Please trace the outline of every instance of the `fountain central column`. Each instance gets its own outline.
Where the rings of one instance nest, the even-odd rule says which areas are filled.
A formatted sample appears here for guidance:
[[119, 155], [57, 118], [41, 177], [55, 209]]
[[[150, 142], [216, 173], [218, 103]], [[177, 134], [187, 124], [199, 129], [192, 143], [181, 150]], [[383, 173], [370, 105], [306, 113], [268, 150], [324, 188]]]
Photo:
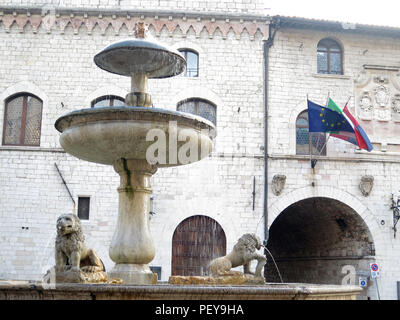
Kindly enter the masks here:
[[109, 274], [111, 278], [122, 278], [126, 284], [149, 284], [156, 283], [157, 279], [156, 275], [152, 273], [148, 265], [153, 259], [155, 255], [155, 249], [149, 226], [150, 197], [151, 193], [150, 179], [157, 169], [155, 166], [151, 165], [145, 160], [133, 160], [119, 159], [114, 162], [114, 169], [120, 176], [120, 185], [118, 189], [119, 197], [118, 219], [116, 229], [109, 250], [110, 257], [116, 264]]

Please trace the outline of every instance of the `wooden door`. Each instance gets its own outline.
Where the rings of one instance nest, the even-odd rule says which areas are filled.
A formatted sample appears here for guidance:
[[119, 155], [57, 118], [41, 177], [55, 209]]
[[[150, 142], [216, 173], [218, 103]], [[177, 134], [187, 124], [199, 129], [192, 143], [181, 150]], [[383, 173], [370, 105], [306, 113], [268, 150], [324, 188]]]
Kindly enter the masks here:
[[176, 228], [173, 236], [172, 245], [172, 275], [195, 276], [203, 276], [209, 274], [208, 266], [211, 260], [226, 254], [226, 239], [225, 234], [221, 226], [213, 219], [209, 217], [201, 215], [196, 215], [183, 220]]

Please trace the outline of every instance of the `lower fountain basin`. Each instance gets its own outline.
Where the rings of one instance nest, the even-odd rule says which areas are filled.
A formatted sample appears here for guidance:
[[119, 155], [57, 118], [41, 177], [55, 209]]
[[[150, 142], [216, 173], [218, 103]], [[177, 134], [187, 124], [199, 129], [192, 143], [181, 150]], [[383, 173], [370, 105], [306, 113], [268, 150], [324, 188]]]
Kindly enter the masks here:
[[66, 152], [80, 159], [101, 164], [111, 165], [117, 160], [122, 158], [126, 159], [147, 160], [158, 167], [164, 167], [177, 166], [198, 161], [208, 156], [212, 149], [212, 140], [215, 135], [215, 127], [211, 122], [201, 117], [186, 113], [155, 108], [124, 106], [120, 107], [112, 107], [83, 109], [69, 113], [59, 118], [55, 123], [56, 129], [61, 132], [60, 143]]
[[142, 300], [307, 300], [311, 299], [316, 300], [355, 300], [357, 296], [362, 290], [360, 286], [344, 285], [310, 284], [296, 283], [270, 283], [265, 285], [249, 286], [204, 286], [182, 285], [134, 285], [100, 284], [57, 284], [52, 287], [49, 285], [45, 286], [40, 283], [30, 283], [26, 281], [0, 281], [0, 300], [14, 300], [19, 299], [42, 300], [65, 300], [70, 299], [89, 300], [94, 299], [101, 300], [105, 299], [109, 300], [113, 299]]

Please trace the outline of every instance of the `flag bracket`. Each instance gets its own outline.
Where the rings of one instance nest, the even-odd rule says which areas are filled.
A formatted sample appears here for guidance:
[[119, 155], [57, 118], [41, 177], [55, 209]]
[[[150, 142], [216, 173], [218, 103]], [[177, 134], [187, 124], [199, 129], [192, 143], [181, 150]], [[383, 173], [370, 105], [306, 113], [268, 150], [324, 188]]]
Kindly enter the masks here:
[[311, 168], [314, 169], [316, 165], [318, 160], [316, 159], [311, 159]]
[[393, 224], [394, 238], [396, 238], [396, 233], [397, 231], [396, 226], [398, 222], [400, 219], [400, 198], [398, 197], [397, 196], [397, 201], [394, 200], [394, 196], [392, 193], [392, 201], [391, 208], [393, 211]]

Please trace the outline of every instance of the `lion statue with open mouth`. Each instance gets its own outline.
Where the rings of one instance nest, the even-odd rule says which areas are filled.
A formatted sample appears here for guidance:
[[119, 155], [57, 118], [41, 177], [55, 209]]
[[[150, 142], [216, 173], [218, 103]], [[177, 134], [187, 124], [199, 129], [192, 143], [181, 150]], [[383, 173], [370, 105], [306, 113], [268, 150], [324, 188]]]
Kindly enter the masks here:
[[[210, 271], [213, 276], [234, 275], [238, 271], [230, 271], [231, 269], [239, 266], [243, 266], [244, 275], [253, 275], [255, 277], [263, 279], [262, 271], [264, 266], [266, 263], [266, 257], [255, 251], [260, 249], [262, 245], [260, 238], [256, 234], [246, 233], [237, 242], [230, 253], [225, 256], [214, 259], [209, 265]], [[250, 264], [252, 260], [257, 260], [257, 265], [254, 273], [250, 271]]]

